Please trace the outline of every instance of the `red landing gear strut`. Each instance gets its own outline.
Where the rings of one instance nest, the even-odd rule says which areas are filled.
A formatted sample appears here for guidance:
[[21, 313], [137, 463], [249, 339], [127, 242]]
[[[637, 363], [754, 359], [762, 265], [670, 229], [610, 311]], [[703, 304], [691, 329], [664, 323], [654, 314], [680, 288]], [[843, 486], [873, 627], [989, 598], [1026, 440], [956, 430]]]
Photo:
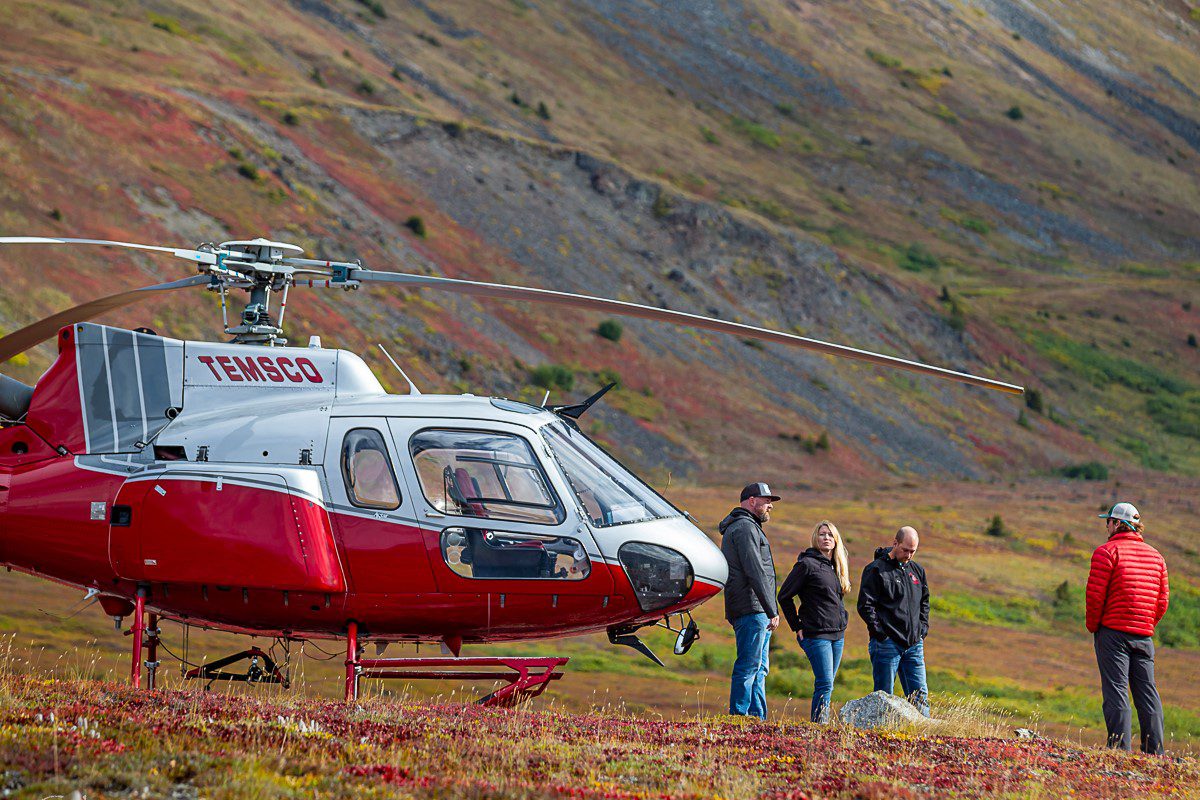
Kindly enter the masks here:
[[[156, 675], [158, 666], [157, 651], [161, 632], [158, 627], [159, 617], [154, 613], [149, 613], [149, 625], [146, 624], [145, 602], [148, 591], [143, 587], [139, 587], [135, 603], [132, 624], [126, 635], [132, 635], [132, 653], [130, 683], [133, 688], [142, 688], [142, 667], [145, 666], [147, 674], [145, 688], [152, 690], [156, 688]], [[148, 653], [144, 663], [142, 657], [144, 647]]]
[[478, 700], [478, 704], [486, 706], [512, 707], [540, 695], [552, 681], [562, 678], [561, 668], [570, 660], [566, 657], [508, 657], [362, 658], [357, 636], [357, 624], [351, 621], [348, 626], [346, 669], [346, 701], [357, 700], [360, 679], [367, 678], [416, 680], [427, 679], [469, 681], [504, 680], [507, 684]]

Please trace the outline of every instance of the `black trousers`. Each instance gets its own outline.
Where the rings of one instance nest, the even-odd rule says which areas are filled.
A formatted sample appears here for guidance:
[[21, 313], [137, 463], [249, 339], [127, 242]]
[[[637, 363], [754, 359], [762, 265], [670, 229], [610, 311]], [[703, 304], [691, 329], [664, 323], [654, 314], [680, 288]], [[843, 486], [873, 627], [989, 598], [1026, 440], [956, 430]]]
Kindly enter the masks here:
[[1107, 729], [1109, 747], [1130, 750], [1132, 718], [1128, 696], [1131, 690], [1139, 721], [1142, 753], [1163, 754], [1163, 709], [1154, 681], [1154, 645], [1151, 637], [1135, 635], [1102, 627], [1094, 634], [1094, 644], [1100, 673], [1103, 698], [1103, 712]]

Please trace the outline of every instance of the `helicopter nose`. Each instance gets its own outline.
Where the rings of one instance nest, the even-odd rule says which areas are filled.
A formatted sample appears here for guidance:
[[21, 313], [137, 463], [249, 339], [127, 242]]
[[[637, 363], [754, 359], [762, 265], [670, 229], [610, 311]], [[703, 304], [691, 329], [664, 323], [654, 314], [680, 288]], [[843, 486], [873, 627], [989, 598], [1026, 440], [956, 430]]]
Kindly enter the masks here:
[[694, 526], [690, 526], [687, 546], [684, 552], [693, 568], [695, 580], [686, 600], [691, 604], [698, 604], [718, 594], [723, 590], [728, 578], [728, 565], [722, 552], [703, 531]]
[[705, 533], [682, 516], [597, 533], [605, 548], [622, 567], [631, 584], [643, 610], [650, 611], [668, 608], [690, 608], [720, 592], [727, 581], [728, 567], [722, 553]]
[[712, 589], [712, 595], [723, 589], [728, 579], [728, 565], [724, 556], [720, 549], [705, 532], [689, 522], [684, 552], [692, 565], [698, 583], [703, 583]]

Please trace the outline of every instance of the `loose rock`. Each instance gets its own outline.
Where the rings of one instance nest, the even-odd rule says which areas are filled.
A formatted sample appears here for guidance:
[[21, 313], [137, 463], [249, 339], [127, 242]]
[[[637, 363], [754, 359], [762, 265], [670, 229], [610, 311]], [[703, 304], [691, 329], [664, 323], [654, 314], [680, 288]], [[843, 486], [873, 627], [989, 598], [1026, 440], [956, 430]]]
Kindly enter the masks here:
[[914, 723], [927, 724], [930, 720], [922, 715], [916, 707], [906, 700], [878, 689], [867, 696], [846, 703], [840, 710], [839, 715], [842, 722], [858, 728], [871, 729], [875, 728], [901, 726]]

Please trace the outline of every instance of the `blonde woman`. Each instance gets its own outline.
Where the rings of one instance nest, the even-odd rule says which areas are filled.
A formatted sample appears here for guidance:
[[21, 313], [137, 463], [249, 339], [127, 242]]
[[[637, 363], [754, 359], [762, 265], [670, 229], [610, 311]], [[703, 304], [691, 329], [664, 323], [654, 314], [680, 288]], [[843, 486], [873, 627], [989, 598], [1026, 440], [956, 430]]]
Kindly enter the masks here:
[[[829, 705], [835, 677], [841, 660], [848, 618], [843, 599], [850, 589], [846, 550], [837, 527], [827, 520], [819, 523], [811, 534], [810, 547], [801, 554], [778, 594], [779, 606], [811, 664], [815, 678], [811, 712], [811, 721], [825, 723], [829, 722]], [[798, 612], [795, 604], [798, 598], [800, 606]]]

